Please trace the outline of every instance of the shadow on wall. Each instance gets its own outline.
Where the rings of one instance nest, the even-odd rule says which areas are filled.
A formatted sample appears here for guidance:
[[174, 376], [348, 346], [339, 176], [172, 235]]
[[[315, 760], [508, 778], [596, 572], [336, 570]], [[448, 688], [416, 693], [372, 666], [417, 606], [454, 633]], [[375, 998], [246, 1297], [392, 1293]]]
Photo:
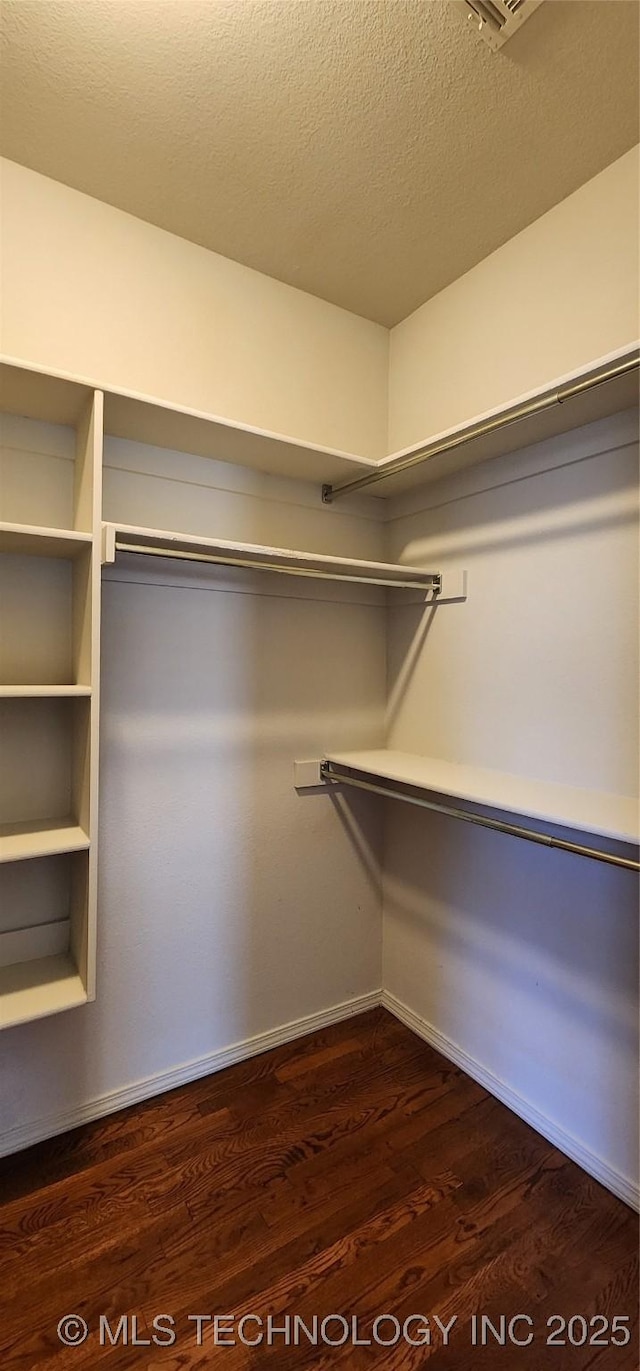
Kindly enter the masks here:
[[525, 842], [389, 803], [386, 813], [384, 987], [548, 1118], [628, 1177], [636, 1175], [638, 1103], [635, 1093], [637, 1049], [638, 886], [636, 875], [560, 852], [537, 848]]
[[[429, 633], [436, 621], [436, 614], [449, 611], [450, 606], [422, 605], [416, 606], [391, 606], [389, 616], [394, 629], [394, 660], [396, 664], [394, 678], [388, 681], [388, 692], [386, 712], [386, 728], [391, 730], [401, 709], [413, 675], [422, 653], [426, 648]], [[404, 612], [398, 613], [400, 607]]]
[[[395, 546], [404, 524], [413, 536], [415, 522], [428, 522], [442, 534], [449, 532], [461, 535], [468, 555], [478, 551], [519, 546], [528, 533], [523, 527], [514, 530], [511, 542], [505, 521], [522, 516], [537, 521], [529, 536], [533, 542], [544, 536], [551, 540], [571, 532], [588, 532], [591, 527], [614, 527], [630, 518], [628, 496], [635, 506], [637, 494], [637, 415], [630, 411], [547, 442], [547, 463], [541, 457], [533, 466], [523, 470], [536, 447], [499, 458], [443, 481], [440, 487], [427, 487], [424, 508], [395, 517], [389, 539]], [[405, 542], [405, 556], [410, 563], [411, 542]], [[609, 429], [620, 420], [620, 431]]]
[[[139, 585], [115, 583], [106, 588], [105, 642], [124, 642], [121, 666], [110, 675], [105, 706], [105, 831], [102, 852], [105, 938], [113, 937], [113, 959], [126, 937], [138, 972], [122, 967], [112, 987], [138, 975], [143, 941], [151, 960], [144, 990], [145, 1025], [154, 1024], [153, 1064], [189, 1059], [273, 1029], [374, 989], [380, 982], [380, 882], [370, 875], [380, 853], [380, 816], [371, 802], [360, 806], [358, 819], [369, 861], [364, 864], [325, 794], [306, 800], [293, 789], [293, 758], [323, 754], [333, 737], [379, 739], [384, 686], [383, 609], [282, 587], [282, 578], [207, 571], [204, 576], [156, 563], [152, 575]], [[147, 1030], [139, 1019], [135, 1026], [136, 1051]], [[111, 996], [105, 975], [100, 989], [103, 1006]], [[119, 909], [130, 910], [125, 928]], [[112, 1001], [112, 1015], [123, 1009]]]

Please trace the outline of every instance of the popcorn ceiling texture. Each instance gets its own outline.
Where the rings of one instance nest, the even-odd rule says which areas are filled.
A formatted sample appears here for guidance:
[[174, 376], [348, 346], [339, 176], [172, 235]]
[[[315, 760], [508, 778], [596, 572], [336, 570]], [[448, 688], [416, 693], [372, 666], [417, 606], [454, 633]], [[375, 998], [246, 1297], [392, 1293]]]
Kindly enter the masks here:
[[4, 49], [1, 151], [5, 156], [246, 265], [385, 325], [393, 325], [612, 162], [637, 141], [638, 5], [628, 0], [549, 0], [496, 56], [464, 30], [464, 17], [446, 0], [102, 0], [2, 0]]

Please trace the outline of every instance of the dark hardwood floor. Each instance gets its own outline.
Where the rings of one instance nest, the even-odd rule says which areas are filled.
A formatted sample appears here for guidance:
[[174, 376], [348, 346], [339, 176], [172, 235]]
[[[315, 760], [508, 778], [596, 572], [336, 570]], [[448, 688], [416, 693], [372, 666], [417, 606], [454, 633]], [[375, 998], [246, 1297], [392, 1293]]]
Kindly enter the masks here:
[[[377, 1009], [0, 1162], [0, 1338], [3, 1369], [193, 1371], [218, 1365], [228, 1371], [268, 1364], [314, 1371], [374, 1366], [394, 1371], [412, 1371], [429, 1363], [438, 1371], [511, 1371], [637, 1371], [638, 1233], [636, 1216], [520, 1120], [383, 1011]], [[56, 1330], [63, 1315], [83, 1317], [90, 1331], [82, 1345], [64, 1346]], [[189, 1321], [188, 1315], [228, 1315], [214, 1343], [213, 1322]], [[504, 1344], [485, 1325], [487, 1345], [481, 1345], [481, 1316], [486, 1315], [499, 1335], [505, 1318]], [[435, 1320], [456, 1320], [446, 1341]]]

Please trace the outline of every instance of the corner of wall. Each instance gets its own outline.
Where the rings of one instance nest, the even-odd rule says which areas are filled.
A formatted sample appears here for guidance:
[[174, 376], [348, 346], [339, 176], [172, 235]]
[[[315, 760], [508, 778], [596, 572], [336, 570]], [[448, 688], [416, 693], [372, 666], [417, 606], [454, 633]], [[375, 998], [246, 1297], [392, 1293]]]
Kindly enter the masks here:
[[396, 451], [469, 420], [638, 340], [639, 147], [633, 148], [393, 328], [390, 337], [389, 392], [389, 451]]

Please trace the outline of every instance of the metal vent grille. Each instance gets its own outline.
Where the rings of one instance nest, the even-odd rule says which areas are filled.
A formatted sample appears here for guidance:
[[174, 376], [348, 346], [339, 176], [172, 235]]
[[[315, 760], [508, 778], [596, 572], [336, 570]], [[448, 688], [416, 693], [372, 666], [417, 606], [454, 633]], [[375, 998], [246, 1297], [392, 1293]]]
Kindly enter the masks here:
[[498, 50], [522, 25], [532, 15], [543, 0], [454, 0], [456, 7], [466, 17], [467, 27], [494, 51]]

